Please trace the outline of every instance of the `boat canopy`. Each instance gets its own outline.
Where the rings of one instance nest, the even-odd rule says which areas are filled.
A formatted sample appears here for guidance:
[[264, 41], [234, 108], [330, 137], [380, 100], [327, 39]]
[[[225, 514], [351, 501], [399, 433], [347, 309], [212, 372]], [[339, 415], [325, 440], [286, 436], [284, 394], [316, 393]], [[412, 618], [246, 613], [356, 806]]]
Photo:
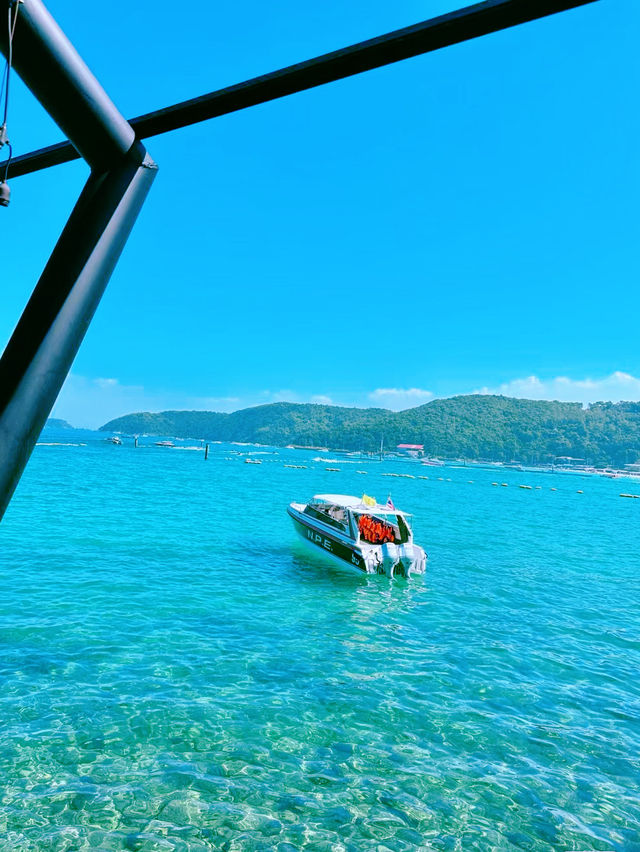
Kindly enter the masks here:
[[376, 503], [375, 507], [363, 503], [362, 498], [349, 495], [329, 494], [320, 494], [313, 497], [311, 503], [325, 503], [355, 510], [368, 514], [385, 515], [399, 515], [406, 516], [409, 514], [396, 509], [392, 509], [385, 505]]

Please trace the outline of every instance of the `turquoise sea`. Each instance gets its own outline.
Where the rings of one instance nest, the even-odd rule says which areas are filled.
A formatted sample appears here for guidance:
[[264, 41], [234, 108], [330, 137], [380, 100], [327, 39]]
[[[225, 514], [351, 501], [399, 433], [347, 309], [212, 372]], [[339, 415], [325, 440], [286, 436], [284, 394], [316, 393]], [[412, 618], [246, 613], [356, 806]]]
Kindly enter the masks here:
[[[48, 432], [40, 440], [86, 442], [86, 446], [38, 446], [0, 529], [0, 850], [17, 850], [154, 850], [462, 850], [640, 850], [640, 500], [620, 499], [620, 492], [640, 490], [640, 483], [556, 474], [454, 467], [425, 469], [408, 462], [362, 462], [305, 451], [214, 445], [206, 463], [202, 451], [107, 445], [97, 433]], [[413, 513], [416, 539], [429, 553], [427, 574], [409, 581], [354, 576], [301, 550], [285, 511], [288, 502], [323, 492], [368, 493]], [[261, 452], [262, 465], [244, 464], [244, 452]], [[392, 471], [430, 479], [382, 477]]]

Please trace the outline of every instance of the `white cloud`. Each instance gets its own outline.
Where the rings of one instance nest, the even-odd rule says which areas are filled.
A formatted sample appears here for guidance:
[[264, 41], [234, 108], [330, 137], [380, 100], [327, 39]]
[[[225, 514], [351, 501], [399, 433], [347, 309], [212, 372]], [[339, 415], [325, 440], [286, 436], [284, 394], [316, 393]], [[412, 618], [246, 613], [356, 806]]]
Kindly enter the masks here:
[[95, 384], [99, 387], [103, 389], [113, 388], [118, 386], [119, 384], [118, 380], [114, 378], [97, 378], [93, 380]]
[[115, 378], [89, 378], [71, 373], [67, 378], [62, 388], [52, 412], [52, 416], [68, 420], [72, 425], [95, 428], [112, 418], [136, 410], [141, 410], [137, 406], [139, 400], [145, 399], [144, 389], [140, 386], [123, 386]]
[[192, 396], [182, 393], [148, 389], [140, 385], [125, 385], [115, 378], [90, 378], [72, 373], [67, 377], [51, 415], [67, 420], [74, 426], [96, 428], [113, 419], [128, 414], [143, 411], [155, 412], [169, 410], [201, 410], [223, 412], [231, 412], [256, 405], [282, 401], [332, 404], [332, 400], [326, 395], [302, 395], [286, 389], [273, 391], [269, 390], [245, 396]]
[[421, 405], [432, 399], [435, 395], [430, 391], [417, 388], [402, 389], [398, 388], [379, 388], [368, 394], [369, 399], [378, 405], [395, 410], [401, 410]]
[[297, 395], [291, 390], [285, 389], [270, 393], [270, 401], [277, 402], [286, 402], [297, 401]]
[[117, 378], [90, 378], [72, 373], [67, 377], [53, 410], [52, 415], [69, 421], [72, 425], [90, 428], [96, 428], [117, 417], [139, 411], [184, 410], [210, 410], [226, 412], [233, 411], [241, 407], [239, 397], [203, 397], [160, 391], [150, 391], [139, 385], [122, 385]]
[[554, 400], [586, 404], [598, 401], [640, 401], [640, 379], [624, 372], [615, 371], [611, 375], [596, 379], [588, 378], [576, 380], [563, 376], [547, 379], [541, 379], [534, 375], [509, 381], [494, 387], [485, 387], [472, 392], [479, 394], [499, 394], [518, 398]]
[[[67, 419], [72, 425], [95, 428], [117, 417], [139, 411], [202, 410], [229, 412], [256, 405], [281, 401], [368, 407], [373, 405], [397, 411], [418, 406], [433, 399], [435, 395], [430, 391], [418, 388], [379, 388], [357, 398], [319, 394], [304, 394], [285, 389], [273, 391], [269, 390], [238, 396], [192, 396], [175, 392], [148, 389], [140, 385], [122, 385], [117, 378], [92, 378], [71, 374], [66, 380], [51, 416]], [[640, 401], [640, 378], [618, 371], [601, 378], [573, 379], [563, 376], [543, 380], [535, 375], [516, 379], [494, 386], [485, 386], [472, 392], [479, 394], [498, 394], [520, 398], [568, 401], [586, 404], [598, 401]]]

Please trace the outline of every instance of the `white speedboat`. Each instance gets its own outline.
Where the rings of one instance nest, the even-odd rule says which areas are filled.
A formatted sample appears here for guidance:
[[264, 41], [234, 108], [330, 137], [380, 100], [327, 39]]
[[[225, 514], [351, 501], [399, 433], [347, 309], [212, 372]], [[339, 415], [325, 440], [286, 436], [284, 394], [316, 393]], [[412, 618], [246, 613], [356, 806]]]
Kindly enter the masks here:
[[414, 543], [410, 522], [410, 516], [394, 507], [390, 500], [386, 505], [381, 505], [371, 498], [342, 495], [323, 494], [314, 496], [307, 504], [292, 502], [287, 510], [300, 537], [315, 550], [331, 557], [361, 573], [408, 577], [412, 574], [421, 574], [425, 572], [427, 555], [423, 549]]
[[107, 442], [114, 445], [122, 445], [122, 441], [120, 437], [116, 436], [111, 436], [113, 437], [108, 437], [104, 439], [106, 443]]

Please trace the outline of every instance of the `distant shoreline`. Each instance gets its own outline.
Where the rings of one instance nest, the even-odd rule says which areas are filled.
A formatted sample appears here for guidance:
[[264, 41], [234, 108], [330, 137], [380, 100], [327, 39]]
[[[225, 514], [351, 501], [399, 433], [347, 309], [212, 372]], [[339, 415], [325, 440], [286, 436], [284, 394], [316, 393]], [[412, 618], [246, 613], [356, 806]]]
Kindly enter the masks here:
[[[574, 467], [567, 465], [544, 463], [538, 464], [512, 461], [506, 462], [498, 460], [463, 458], [415, 458], [396, 452], [384, 451], [380, 460], [407, 463], [435, 471], [439, 467], [480, 469], [489, 471], [551, 473], [563, 476], [598, 476], [611, 479], [627, 479], [640, 482], [640, 464], [638, 471], [607, 466], [600, 467], [594, 466]], [[223, 441], [164, 433], [136, 435], [118, 430], [106, 430], [104, 426], [97, 430], [86, 430], [71, 426], [59, 427], [48, 423], [47, 428], [62, 428], [66, 430], [95, 432], [97, 434], [107, 431], [116, 433], [132, 440], [142, 437], [170, 439], [176, 441], [196, 441], [203, 445], [196, 449], [204, 449], [204, 444], [227, 444], [246, 447], [273, 447], [279, 449], [324, 453], [343, 456], [350, 455], [358, 458], [348, 459], [349, 463], [360, 461], [377, 461], [380, 457], [379, 453], [361, 453], [342, 448], [295, 444], [268, 444], [252, 441]], [[86, 442], [38, 441], [37, 446], [86, 446]], [[186, 448], [178, 445], [171, 448], [181, 450]], [[326, 461], [339, 461], [327, 457]]]
[[397, 412], [376, 408], [368, 409], [316, 404], [274, 403], [245, 409], [231, 413], [192, 411], [141, 412], [120, 417], [103, 425], [99, 431], [198, 438], [202, 440], [307, 447], [377, 454], [381, 449], [394, 450], [401, 444], [419, 445], [428, 457], [510, 463], [539, 468], [559, 465], [558, 460], [567, 460], [567, 467], [615, 472], [625, 471], [628, 464], [640, 464], [640, 402], [596, 403], [585, 409], [581, 404], [517, 399], [492, 395], [468, 395], [435, 400], [418, 407]]

